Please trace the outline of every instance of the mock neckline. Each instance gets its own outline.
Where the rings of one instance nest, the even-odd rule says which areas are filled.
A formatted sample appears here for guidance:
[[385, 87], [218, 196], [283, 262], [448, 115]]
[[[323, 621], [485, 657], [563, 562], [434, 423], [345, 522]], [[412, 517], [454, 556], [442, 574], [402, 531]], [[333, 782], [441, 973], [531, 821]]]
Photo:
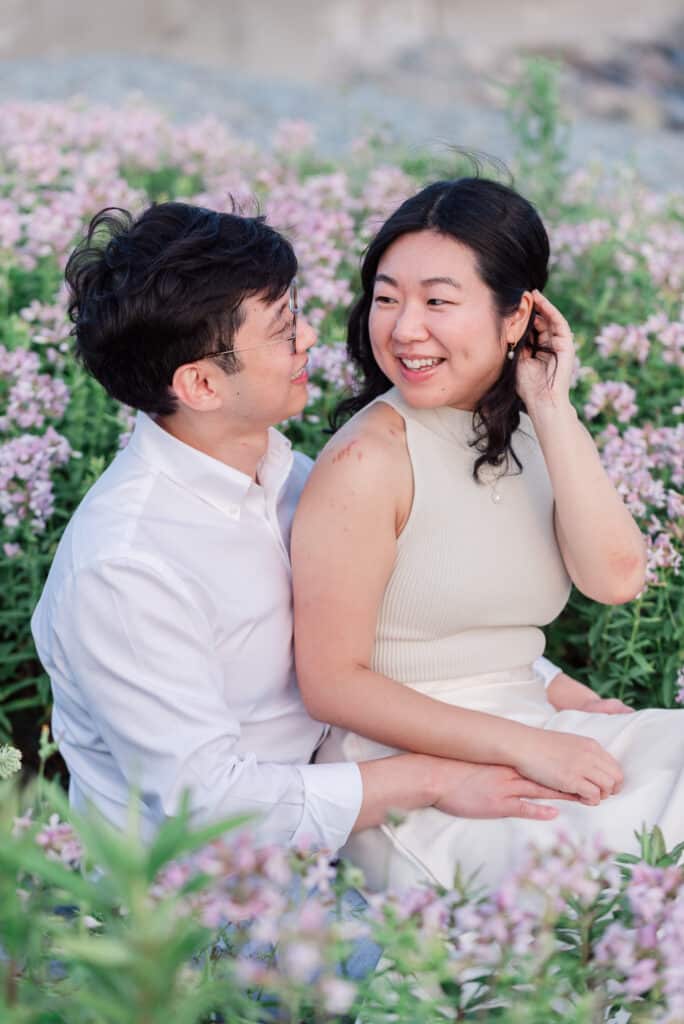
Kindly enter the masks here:
[[475, 435], [473, 428], [473, 411], [446, 406], [430, 408], [421, 408], [412, 406], [406, 401], [396, 385], [378, 399], [381, 401], [386, 398], [394, 406], [407, 418], [418, 422], [437, 435], [469, 448], [469, 441], [473, 439]]
[[[381, 401], [385, 399], [406, 417], [417, 422], [437, 435], [474, 451], [472, 442], [477, 438], [473, 424], [473, 411], [461, 409], [450, 406], [444, 406], [429, 408], [418, 408], [410, 405], [403, 397], [396, 385], [376, 400]], [[521, 411], [518, 431], [535, 436], [531, 420], [527, 413]]]

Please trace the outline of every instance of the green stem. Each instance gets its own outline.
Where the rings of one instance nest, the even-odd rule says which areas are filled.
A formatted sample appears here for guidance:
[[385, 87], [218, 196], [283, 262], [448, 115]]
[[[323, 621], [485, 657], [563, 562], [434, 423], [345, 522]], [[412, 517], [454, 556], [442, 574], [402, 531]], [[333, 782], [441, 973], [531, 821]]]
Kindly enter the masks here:
[[[624, 660], [626, 665], [630, 662], [636, 649], [636, 642], [639, 630], [641, 617], [641, 612], [644, 596], [643, 591], [636, 602], [632, 627], [629, 640], [627, 646]], [[620, 684], [619, 698], [623, 699], [624, 695], [625, 681], [624, 673], [621, 677]]]
[[15, 960], [11, 957], [7, 962], [6, 970], [5, 989], [5, 1002], [8, 1007], [16, 1005], [18, 997], [17, 982], [17, 966]]

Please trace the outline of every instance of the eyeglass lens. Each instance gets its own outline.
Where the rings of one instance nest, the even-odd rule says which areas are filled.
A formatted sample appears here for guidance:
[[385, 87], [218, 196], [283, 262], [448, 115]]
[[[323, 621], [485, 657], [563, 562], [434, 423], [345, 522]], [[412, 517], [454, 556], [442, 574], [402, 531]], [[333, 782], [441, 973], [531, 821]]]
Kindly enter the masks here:
[[297, 280], [295, 279], [291, 282], [289, 297], [289, 308], [293, 316], [291, 341], [292, 343], [292, 352], [296, 353], [297, 331], [297, 315], [300, 311], [299, 303], [298, 286]]

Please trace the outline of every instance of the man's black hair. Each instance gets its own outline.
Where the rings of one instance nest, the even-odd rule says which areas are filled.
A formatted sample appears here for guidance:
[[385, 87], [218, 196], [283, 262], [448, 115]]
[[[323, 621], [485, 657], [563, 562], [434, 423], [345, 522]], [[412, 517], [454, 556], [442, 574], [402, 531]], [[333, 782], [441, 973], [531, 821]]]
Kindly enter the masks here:
[[[176, 401], [170, 386], [177, 367], [223, 349], [230, 349], [243, 317], [242, 300], [255, 294], [272, 303], [286, 292], [298, 266], [291, 244], [259, 216], [249, 218], [232, 213], [221, 213], [179, 202], [168, 202], [151, 206], [135, 219], [128, 211], [114, 207], [101, 210], [91, 221], [86, 237], [70, 256], [65, 274], [70, 294], [69, 311], [77, 356], [111, 396], [136, 409], [164, 415], [174, 412]], [[215, 359], [228, 374], [240, 370], [239, 356], [229, 353]]]

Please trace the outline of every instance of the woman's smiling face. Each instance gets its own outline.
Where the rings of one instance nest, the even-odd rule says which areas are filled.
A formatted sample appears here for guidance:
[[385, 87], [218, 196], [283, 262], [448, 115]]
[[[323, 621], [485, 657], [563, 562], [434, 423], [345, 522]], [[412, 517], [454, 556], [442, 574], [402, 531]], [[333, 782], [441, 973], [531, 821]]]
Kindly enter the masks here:
[[473, 251], [450, 236], [430, 230], [404, 234], [389, 246], [379, 261], [369, 317], [369, 331], [374, 357], [381, 370], [400, 391], [407, 402], [414, 407], [434, 407], [446, 405], [473, 410], [478, 401], [499, 378], [506, 354], [505, 322], [497, 314], [492, 293], [479, 275]]

